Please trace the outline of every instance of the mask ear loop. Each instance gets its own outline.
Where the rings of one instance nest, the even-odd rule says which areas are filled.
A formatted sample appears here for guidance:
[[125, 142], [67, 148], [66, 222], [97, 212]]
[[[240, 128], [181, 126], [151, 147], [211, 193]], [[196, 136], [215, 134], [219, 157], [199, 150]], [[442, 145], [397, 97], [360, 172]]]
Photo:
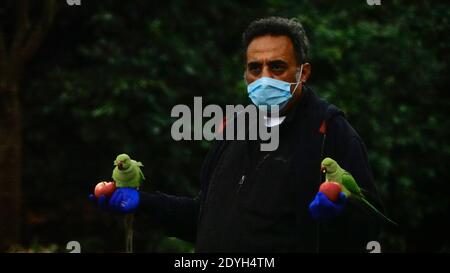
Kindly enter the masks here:
[[302, 64], [299, 72], [296, 77], [297, 82], [296, 83], [294, 90], [292, 94], [293, 97], [297, 89], [299, 84], [302, 82], [301, 79], [302, 72], [303, 66], [303, 64]]

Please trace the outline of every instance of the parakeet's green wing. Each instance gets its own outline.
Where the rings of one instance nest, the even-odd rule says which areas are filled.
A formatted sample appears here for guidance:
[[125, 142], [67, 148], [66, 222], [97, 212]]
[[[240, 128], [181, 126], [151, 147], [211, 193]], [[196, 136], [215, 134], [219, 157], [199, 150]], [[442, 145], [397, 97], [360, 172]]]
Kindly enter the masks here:
[[363, 197], [361, 190], [355, 180], [352, 176], [351, 174], [346, 171], [345, 170], [342, 176], [342, 183], [347, 190], [353, 194], [359, 196]]
[[140, 176], [142, 180], [145, 180], [145, 177], [141, 169], [141, 167], [145, 167], [144, 166], [141, 162], [137, 161], [134, 161], [135, 165], [138, 167]]

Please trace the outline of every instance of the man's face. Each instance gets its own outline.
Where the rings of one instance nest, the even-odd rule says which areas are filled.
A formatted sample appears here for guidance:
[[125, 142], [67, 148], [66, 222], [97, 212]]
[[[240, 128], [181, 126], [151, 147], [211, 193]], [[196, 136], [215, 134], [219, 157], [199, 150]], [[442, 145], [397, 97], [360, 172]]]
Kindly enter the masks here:
[[[288, 36], [276, 36], [267, 35], [263, 36], [257, 37], [251, 41], [247, 49], [246, 58], [247, 56], [245, 78], [248, 84], [262, 77], [268, 77], [292, 83], [297, 82], [296, 75], [301, 64], [296, 61], [293, 44]], [[304, 63], [302, 71], [301, 80], [306, 81], [310, 73], [310, 64]], [[294, 96], [294, 100], [300, 97], [301, 89], [301, 83], [297, 88]], [[286, 106], [286, 110], [290, 108], [292, 101]], [[291, 93], [293, 92], [295, 85], [291, 85]]]
[[247, 58], [245, 78], [249, 84], [262, 77], [269, 77], [288, 82], [296, 82], [296, 74], [298, 66], [295, 56], [292, 41], [286, 36], [271, 36], [267, 35], [265, 36], [257, 37], [251, 41], [247, 49]]

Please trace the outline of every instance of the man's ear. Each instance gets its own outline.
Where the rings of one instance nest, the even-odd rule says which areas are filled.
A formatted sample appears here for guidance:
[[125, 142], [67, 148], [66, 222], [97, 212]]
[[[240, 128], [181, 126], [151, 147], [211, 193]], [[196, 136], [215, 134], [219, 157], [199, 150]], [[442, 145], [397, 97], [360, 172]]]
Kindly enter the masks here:
[[302, 75], [300, 75], [300, 80], [302, 83], [302, 85], [307, 82], [311, 74], [311, 64], [309, 63], [305, 63], [303, 64]]

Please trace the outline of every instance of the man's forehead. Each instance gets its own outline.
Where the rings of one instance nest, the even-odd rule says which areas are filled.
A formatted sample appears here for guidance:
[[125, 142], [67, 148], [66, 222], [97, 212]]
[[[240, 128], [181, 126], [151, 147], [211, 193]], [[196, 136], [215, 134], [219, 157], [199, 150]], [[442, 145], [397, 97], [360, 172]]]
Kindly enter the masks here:
[[258, 37], [252, 40], [247, 49], [247, 62], [278, 60], [282, 60], [289, 61], [294, 58], [294, 52], [292, 43], [288, 36], [270, 36], [264, 36]]

